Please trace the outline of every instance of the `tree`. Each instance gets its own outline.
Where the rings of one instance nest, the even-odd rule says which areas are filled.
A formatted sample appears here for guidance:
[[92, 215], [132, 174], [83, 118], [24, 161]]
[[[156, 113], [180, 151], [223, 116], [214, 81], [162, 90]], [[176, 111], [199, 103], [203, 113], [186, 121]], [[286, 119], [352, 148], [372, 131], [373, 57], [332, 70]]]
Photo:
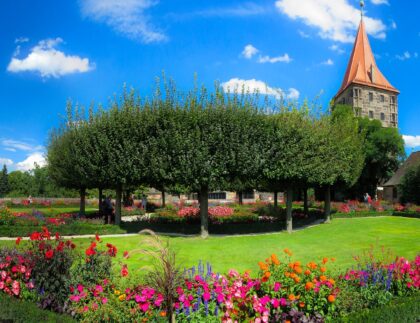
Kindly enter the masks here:
[[401, 202], [405, 203], [409, 202], [410, 203], [414, 203], [420, 206], [420, 164], [410, 167], [402, 178], [401, 183], [398, 188], [401, 195]]
[[[379, 120], [371, 120], [367, 118], [357, 118], [359, 133], [365, 136], [366, 139], [363, 144], [363, 151], [365, 155], [365, 162], [360, 176], [356, 183], [348, 190], [348, 195], [353, 198], [359, 198], [367, 191], [370, 195], [375, 196], [377, 187], [388, 180], [398, 168], [405, 156], [404, 141], [397, 128], [384, 128]], [[354, 115], [350, 106], [338, 105], [333, 109], [336, 114], [350, 113]]]
[[6, 194], [10, 192], [10, 188], [8, 176], [7, 166], [5, 165], [4, 164], [0, 175], [0, 197], [4, 197]]

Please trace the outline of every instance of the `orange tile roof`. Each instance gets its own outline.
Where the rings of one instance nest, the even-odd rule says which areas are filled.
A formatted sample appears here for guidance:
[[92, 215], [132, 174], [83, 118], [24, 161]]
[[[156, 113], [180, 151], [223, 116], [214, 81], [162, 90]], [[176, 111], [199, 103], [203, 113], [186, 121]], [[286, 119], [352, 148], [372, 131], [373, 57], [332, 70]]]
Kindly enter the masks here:
[[340, 95], [350, 84], [354, 83], [374, 87], [398, 93], [400, 92], [390, 84], [377, 67], [369, 42], [365, 29], [364, 23], [362, 18], [359, 27], [358, 32], [343, 81], [339, 91], [337, 92], [336, 97]]

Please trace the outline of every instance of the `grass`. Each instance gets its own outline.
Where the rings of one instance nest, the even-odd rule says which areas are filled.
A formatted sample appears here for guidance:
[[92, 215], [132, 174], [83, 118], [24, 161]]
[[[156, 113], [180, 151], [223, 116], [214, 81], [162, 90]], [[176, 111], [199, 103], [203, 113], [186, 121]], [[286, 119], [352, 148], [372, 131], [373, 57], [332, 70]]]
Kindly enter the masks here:
[[[232, 268], [242, 271], [249, 269], [254, 272], [258, 270], [258, 261], [263, 260], [274, 253], [282, 256], [284, 248], [289, 248], [293, 253], [293, 259], [305, 262], [313, 260], [318, 261], [324, 257], [336, 257], [335, 270], [342, 270], [355, 264], [353, 256], [361, 254], [376, 245], [375, 252], [378, 256], [381, 252], [381, 247], [392, 250], [394, 255], [403, 256], [410, 259], [414, 258], [420, 251], [420, 220], [411, 218], [389, 217], [380, 217], [376, 218], [364, 218], [334, 219], [331, 224], [324, 224], [287, 234], [286, 232], [271, 234], [248, 236], [211, 237], [205, 240], [198, 237], [162, 237], [165, 242], [167, 239], [176, 252], [178, 263], [184, 267], [195, 265], [200, 260], [211, 263], [216, 272], [226, 272]], [[119, 260], [127, 263], [132, 270], [143, 266], [145, 262], [136, 255], [127, 260], [121, 259], [122, 252], [138, 249], [143, 238], [141, 235], [121, 238], [103, 238], [104, 243], [111, 243], [116, 245], [119, 251]], [[74, 239], [82, 252], [90, 243], [90, 239]], [[13, 245], [13, 241], [0, 241], [0, 245]]]

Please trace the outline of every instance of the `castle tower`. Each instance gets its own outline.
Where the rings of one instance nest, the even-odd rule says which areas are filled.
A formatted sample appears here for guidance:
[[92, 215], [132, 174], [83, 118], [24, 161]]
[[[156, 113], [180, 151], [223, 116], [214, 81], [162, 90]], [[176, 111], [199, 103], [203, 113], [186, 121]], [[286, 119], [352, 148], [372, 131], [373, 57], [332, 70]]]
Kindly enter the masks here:
[[353, 48], [344, 78], [341, 86], [334, 98], [335, 104], [346, 104], [352, 106], [356, 115], [372, 119], [376, 119], [381, 121], [383, 127], [398, 127], [398, 103], [397, 98], [399, 91], [390, 84], [380, 71], [376, 64], [365, 29], [362, 10], [362, 16]]

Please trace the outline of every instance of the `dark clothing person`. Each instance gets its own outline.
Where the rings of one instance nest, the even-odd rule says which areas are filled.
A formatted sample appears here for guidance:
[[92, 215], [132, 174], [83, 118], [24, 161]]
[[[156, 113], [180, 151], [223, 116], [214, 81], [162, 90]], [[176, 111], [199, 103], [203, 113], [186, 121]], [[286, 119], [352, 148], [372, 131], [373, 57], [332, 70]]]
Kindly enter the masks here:
[[110, 224], [112, 221], [114, 208], [111, 200], [111, 198], [109, 195], [103, 202], [102, 210], [103, 210], [105, 217], [105, 222]]

